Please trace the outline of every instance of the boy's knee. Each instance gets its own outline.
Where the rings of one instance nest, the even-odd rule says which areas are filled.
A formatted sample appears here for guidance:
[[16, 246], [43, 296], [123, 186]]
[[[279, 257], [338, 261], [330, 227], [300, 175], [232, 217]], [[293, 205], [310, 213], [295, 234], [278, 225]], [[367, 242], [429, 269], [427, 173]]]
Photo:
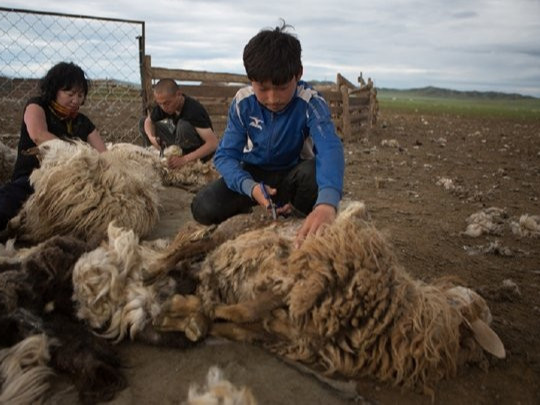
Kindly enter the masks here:
[[201, 224], [206, 225], [211, 225], [217, 223], [214, 212], [213, 205], [209, 202], [208, 198], [205, 197], [203, 193], [199, 192], [192, 201], [191, 206], [191, 212], [194, 219]]
[[297, 170], [297, 176], [305, 180], [312, 180], [316, 182], [316, 170], [315, 159], [310, 159], [304, 161], [298, 165]]

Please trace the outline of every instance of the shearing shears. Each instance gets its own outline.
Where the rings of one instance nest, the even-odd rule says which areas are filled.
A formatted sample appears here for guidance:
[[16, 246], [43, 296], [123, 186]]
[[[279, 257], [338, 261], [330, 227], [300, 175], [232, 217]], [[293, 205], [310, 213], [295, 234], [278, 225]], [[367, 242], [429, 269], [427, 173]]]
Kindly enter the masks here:
[[262, 192], [265, 198], [269, 201], [269, 205], [266, 208], [271, 210], [273, 220], [277, 220], [277, 216], [276, 207], [272, 199], [268, 193], [265, 187], [264, 182], [260, 182], [259, 185]]
[[166, 148], [166, 144], [160, 137], [156, 135], [156, 137], [155, 137], [160, 147], [159, 154], [161, 159], [162, 158], [164, 157], [164, 149]]

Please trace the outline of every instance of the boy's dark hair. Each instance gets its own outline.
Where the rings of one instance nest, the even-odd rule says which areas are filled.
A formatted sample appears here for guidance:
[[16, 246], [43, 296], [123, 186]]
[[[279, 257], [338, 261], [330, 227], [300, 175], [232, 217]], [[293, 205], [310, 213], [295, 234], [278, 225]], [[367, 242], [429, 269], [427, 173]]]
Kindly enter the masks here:
[[301, 52], [301, 45], [298, 39], [293, 35], [285, 31], [292, 26], [288, 25], [282, 19], [282, 25], [273, 29], [266, 29], [261, 31], [250, 40], [244, 48], [243, 57], [244, 66], [249, 79], [253, 81], [261, 82], [269, 80], [275, 85], [281, 85], [287, 83], [294, 77], [302, 73]]
[[41, 80], [39, 85], [41, 93], [41, 97], [47, 102], [50, 102], [56, 99], [56, 95], [59, 90], [69, 90], [74, 88], [78, 88], [83, 90], [85, 97], [88, 93], [89, 84], [84, 72], [79, 66], [71, 62], [60, 62], [51, 68]]

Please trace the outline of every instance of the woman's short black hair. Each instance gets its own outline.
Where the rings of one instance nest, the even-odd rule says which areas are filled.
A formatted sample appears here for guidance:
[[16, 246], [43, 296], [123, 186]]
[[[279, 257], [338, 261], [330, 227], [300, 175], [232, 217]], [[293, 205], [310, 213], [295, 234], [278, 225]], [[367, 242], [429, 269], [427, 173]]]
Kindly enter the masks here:
[[282, 25], [273, 29], [266, 29], [261, 31], [250, 40], [244, 48], [243, 57], [244, 66], [249, 80], [261, 82], [269, 80], [275, 85], [279, 85], [287, 83], [294, 77], [302, 73], [301, 52], [301, 45], [299, 40], [293, 35], [285, 31], [291, 27], [282, 20]]
[[48, 102], [55, 100], [58, 90], [64, 90], [79, 89], [83, 90], [85, 97], [88, 94], [89, 82], [85, 75], [84, 71], [77, 65], [71, 62], [60, 62], [51, 68], [44, 77], [40, 80], [40, 87], [41, 97]]

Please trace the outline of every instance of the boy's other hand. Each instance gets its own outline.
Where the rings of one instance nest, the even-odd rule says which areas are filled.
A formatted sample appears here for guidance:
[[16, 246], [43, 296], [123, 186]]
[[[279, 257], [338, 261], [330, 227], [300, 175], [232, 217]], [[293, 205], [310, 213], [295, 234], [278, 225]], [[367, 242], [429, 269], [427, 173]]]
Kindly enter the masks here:
[[336, 216], [336, 210], [334, 206], [327, 204], [318, 204], [313, 210], [305, 219], [302, 226], [298, 232], [294, 243], [296, 248], [300, 247], [303, 242], [308, 235], [316, 232], [320, 229], [322, 225], [327, 224], [331, 224], [335, 220]]

